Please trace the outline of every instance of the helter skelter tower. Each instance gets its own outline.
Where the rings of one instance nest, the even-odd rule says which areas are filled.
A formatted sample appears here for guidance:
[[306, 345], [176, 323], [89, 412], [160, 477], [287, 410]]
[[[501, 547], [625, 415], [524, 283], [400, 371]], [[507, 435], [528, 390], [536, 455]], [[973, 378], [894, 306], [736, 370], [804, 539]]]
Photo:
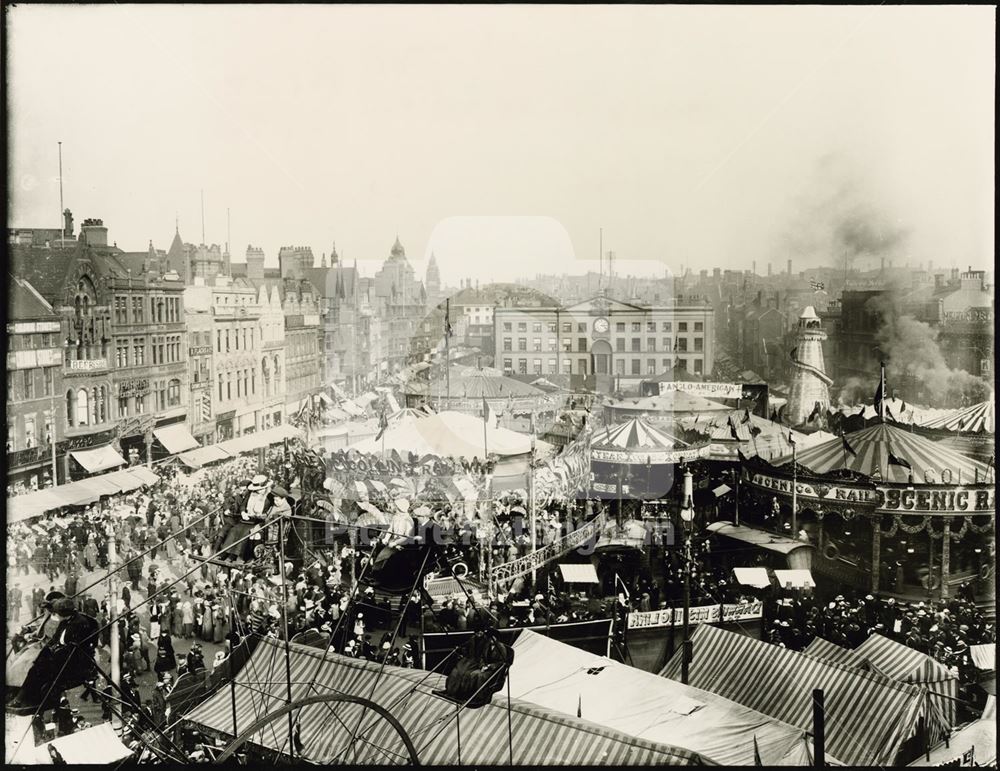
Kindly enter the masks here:
[[817, 428], [822, 427], [825, 423], [830, 401], [829, 390], [832, 380], [825, 372], [825, 367], [822, 343], [827, 337], [821, 326], [821, 322], [812, 306], [808, 306], [803, 311], [799, 319], [796, 347], [790, 352], [794, 369], [789, 398], [783, 416], [786, 423], [797, 426], [803, 424]]

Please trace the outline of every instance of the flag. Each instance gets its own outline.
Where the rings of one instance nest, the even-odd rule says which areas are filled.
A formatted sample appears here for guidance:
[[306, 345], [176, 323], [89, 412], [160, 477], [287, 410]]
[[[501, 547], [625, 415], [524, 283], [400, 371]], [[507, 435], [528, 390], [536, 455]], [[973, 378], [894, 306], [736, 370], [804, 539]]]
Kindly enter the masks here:
[[896, 420], [888, 405], [886, 403], [885, 407], [885, 411], [887, 416], [888, 416], [889, 420], [894, 421]]
[[857, 453], [851, 446], [845, 436], [841, 434], [842, 443], [843, 449], [845, 452], [853, 457], [856, 457]]
[[762, 767], [764, 765], [760, 756], [758, 744], [757, 739], [755, 733], [753, 737], [754, 753], [754, 766]]
[[386, 413], [384, 410], [381, 410], [379, 418], [379, 429], [377, 434], [375, 438], [376, 441], [380, 440], [383, 436], [388, 427], [388, 421]]
[[912, 470], [911, 464], [906, 460], [895, 455], [890, 451], [888, 454], [888, 465], [896, 465], [907, 469]]
[[796, 361], [797, 346], [790, 351], [790, 357], [792, 361]]
[[811, 288], [815, 291], [823, 291], [825, 288], [825, 283], [813, 280], [810, 281]]
[[788, 437], [788, 442], [793, 448], [796, 444], [793, 433], [790, 431]]
[[766, 343], [766, 339], [762, 337], [762, 350], [765, 357], [768, 355]]
[[616, 586], [620, 586], [622, 592], [625, 596], [627, 601], [630, 597], [630, 594], [626, 586], [620, 577], [616, 572], [615, 574]]
[[750, 423], [751, 419], [750, 414], [748, 409], [747, 408], [741, 422], [743, 424]]
[[577, 716], [578, 718], [582, 718], [582, 694], [578, 696], [578, 705]]
[[737, 448], [738, 460], [740, 463], [744, 463], [748, 460], [746, 457], [739, 448]]
[[739, 441], [740, 439], [736, 426], [733, 421], [731, 415], [726, 419], [733, 439]]
[[773, 409], [771, 415], [770, 420], [773, 422], [781, 422], [779, 410], [777, 409]]
[[855, 417], [863, 417], [866, 409], [864, 405], [862, 405]]
[[761, 434], [761, 429], [756, 426], [752, 424], [749, 427], [749, 431], [751, 435], [754, 439]]
[[885, 386], [884, 367], [884, 361], [881, 365], [881, 373], [879, 383], [873, 398], [873, 405], [878, 415], [882, 415], [883, 406], [886, 396]]

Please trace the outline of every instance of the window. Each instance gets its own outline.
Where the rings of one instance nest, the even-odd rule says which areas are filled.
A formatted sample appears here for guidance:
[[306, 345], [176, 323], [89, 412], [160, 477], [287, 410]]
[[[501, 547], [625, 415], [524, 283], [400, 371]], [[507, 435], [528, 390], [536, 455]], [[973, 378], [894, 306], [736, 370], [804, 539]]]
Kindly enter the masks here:
[[694, 340], [694, 350], [697, 352], [703, 351], [703, 338], [697, 336]]
[[225, 331], [225, 336], [226, 344], [225, 349], [227, 353], [231, 351], [230, 342], [230, 330], [227, 328]]
[[34, 369], [23, 370], [24, 390], [24, 399], [33, 399], [35, 395], [34, 390]]
[[7, 401], [10, 402], [15, 400], [14, 393], [15, 395], [15, 376], [13, 371], [7, 371]]
[[512, 351], [512, 339], [508, 337], [503, 339], [503, 351]]
[[232, 397], [232, 373], [226, 373], [226, 399], [231, 401]]
[[662, 322], [662, 331], [667, 332], [673, 331], [672, 330], [672, 322], [670, 322], [664, 321], [666, 322]]
[[631, 359], [631, 375], [641, 375], [641, 360], [637, 359]]
[[687, 338], [677, 338], [678, 351], [685, 352], [688, 350], [687, 345]]
[[251, 350], [253, 348], [255, 344], [254, 339], [254, 329], [255, 328], [251, 327], [249, 332], [250, 346]]
[[570, 352], [572, 349], [572, 338], [563, 338], [561, 342], [563, 352]]
[[134, 354], [133, 361], [136, 366], [142, 366], [144, 363], [144, 352], [145, 350], [144, 339], [140, 338], [134, 340], [133, 351]]
[[218, 397], [219, 401], [223, 401], [223, 376], [220, 372], [218, 375]]
[[162, 337], [157, 345], [158, 349], [159, 363], [165, 363], [165, 347]]
[[572, 333], [572, 322], [564, 322], [562, 325], [562, 333]]
[[654, 333], [656, 332], [656, 323], [652, 321], [648, 321], [646, 327], [647, 325], [647, 332]]
[[626, 348], [625, 338], [616, 338], [616, 352], [625, 352]]
[[53, 393], [54, 382], [53, 373], [53, 368], [48, 367], [43, 369], [43, 391], [44, 395], [49, 396]]
[[136, 323], [144, 323], [144, 308], [142, 300], [140, 297], [133, 297], [132, 302], [132, 309], [133, 321]]
[[582, 359], [582, 358], [578, 360], [578, 374], [583, 375], [587, 375], [587, 359]]
[[679, 322], [678, 325], [678, 331], [681, 332], [687, 332], [687, 322]]
[[625, 332], [625, 323], [623, 322], [617, 322], [616, 325], [616, 331], [619, 332]]
[[542, 359], [533, 359], [533, 373], [537, 375], [542, 375]]
[[123, 346], [116, 346], [115, 353], [115, 368], [121, 368], [124, 366], [123, 361]]
[[548, 359], [548, 374], [556, 374], [557, 370], [557, 359]]
[[76, 418], [75, 423], [78, 425], [89, 425], [89, 400], [87, 390], [83, 389], [78, 389], [76, 397]]
[[638, 352], [641, 350], [640, 345], [641, 341], [640, 338], [631, 338], [631, 348], [632, 352]]
[[124, 296], [115, 296], [115, 324], [128, 324], [127, 311], [127, 298]]
[[704, 327], [704, 326], [703, 322], [694, 322], [694, 330], [695, 332], [699, 332], [703, 331]]
[[656, 359], [647, 359], [647, 375], [656, 375]]
[[677, 368], [681, 368], [686, 369], [686, 364], [687, 360], [683, 358], [678, 358], [676, 364]]
[[647, 351], [655, 351], [656, 347], [655, 338], [651, 337], [647, 339]]
[[518, 338], [518, 350], [525, 352], [527, 351], [527, 338]]
[[526, 322], [519, 322], [518, 325], [518, 331], [520, 332], [524, 332], [527, 330], [527, 326]]
[[145, 395], [135, 396], [135, 414], [140, 415], [145, 413], [146, 405], [146, 399]]
[[577, 326], [577, 332], [580, 333], [586, 333], [588, 325], [584, 322], [585, 323], [578, 323]]
[[547, 331], [553, 334], [557, 332], [557, 326], [556, 322], [547, 322]]
[[240, 373], [237, 373], [236, 382], [236, 396], [238, 400], [241, 395], [241, 380]]
[[222, 331], [217, 329], [217, 352], [221, 353], [222, 349]]
[[702, 373], [703, 369], [703, 363], [701, 359], [694, 359], [694, 373]]
[[564, 359], [562, 362], [562, 369], [567, 374], [571, 373], [571, 368], [572, 364], [570, 359]]
[[634, 320], [631, 324], [631, 330], [634, 332], [639, 332], [641, 329], [641, 322], [635, 321]]
[[584, 352], [588, 351], [587, 339], [582, 337], [578, 339], [578, 352]]
[[617, 359], [615, 362], [616, 375], [625, 375], [625, 363], [624, 359]]
[[507, 332], [511, 332], [512, 330], [512, 323], [510, 322], [504, 322], [503, 325], [503, 331]]
[[663, 346], [663, 350], [667, 351], [671, 351], [671, 337], [663, 337], [662, 340]]
[[518, 362], [518, 372], [523, 375], [527, 374], [527, 359], [520, 359]]
[[251, 393], [256, 394], [256, 372], [255, 368], [251, 368], [250, 373]]
[[538, 352], [542, 351], [541, 339], [537, 338], [533, 338], [533, 351]]
[[662, 360], [663, 371], [671, 371], [671, 359], [666, 358]]
[[550, 352], [555, 352], [557, 349], [557, 342], [555, 338], [548, 338], [547, 343], [548, 343], [547, 350]]

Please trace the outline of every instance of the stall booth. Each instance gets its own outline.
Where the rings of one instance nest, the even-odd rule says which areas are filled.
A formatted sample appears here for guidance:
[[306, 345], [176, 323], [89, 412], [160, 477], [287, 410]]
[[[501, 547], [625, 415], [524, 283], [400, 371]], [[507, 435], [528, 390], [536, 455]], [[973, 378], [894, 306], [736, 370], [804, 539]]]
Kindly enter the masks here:
[[814, 548], [812, 571], [844, 585], [909, 601], [953, 597], [959, 586], [970, 582], [977, 602], [994, 598], [995, 544], [995, 475], [994, 468], [894, 424], [879, 423], [796, 453], [772, 462], [755, 457], [742, 465], [741, 510], [747, 525], [792, 537], [790, 522], [794, 500], [798, 529], [804, 530]]

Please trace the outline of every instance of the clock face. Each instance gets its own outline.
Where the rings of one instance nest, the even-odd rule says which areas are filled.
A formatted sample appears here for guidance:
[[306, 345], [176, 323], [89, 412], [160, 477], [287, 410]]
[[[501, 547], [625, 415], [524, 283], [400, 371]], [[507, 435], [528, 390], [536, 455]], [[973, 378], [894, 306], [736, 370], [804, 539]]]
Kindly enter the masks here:
[[609, 321], [605, 318], [598, 318], [594, 323], [594, 328], [595, 332], [600, 333], [607, 333], [609, 329]]

